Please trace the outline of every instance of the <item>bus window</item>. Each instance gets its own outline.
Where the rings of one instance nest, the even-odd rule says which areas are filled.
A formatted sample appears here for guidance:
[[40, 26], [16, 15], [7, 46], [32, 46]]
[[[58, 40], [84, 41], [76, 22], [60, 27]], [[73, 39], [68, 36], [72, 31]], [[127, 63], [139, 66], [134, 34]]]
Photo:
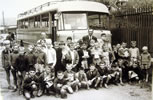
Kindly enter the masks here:
[[40, 28], [40, 16], [36, 16], [35, 19], [35, 28]]
[[42, 26], [43, 28], [48, 27], [49, 27], [49, 14], [47, 13], [45, 14], [43, 14], [42, 17]]
[[65, 13], [64, 15], [63, 13], [64, 21], [64, 26], [65, 30], [74, 29], [87, 29], [87, 21], [86, 14], [85, 13], [75, 14], [71, 14]]
[[29, 19], [29, 28], [34, 28], [34, 21], [35, 23], [34, 17], [33, 17]]
[[108, 16], [105, 14], [92, 13], [88, 13], [88, 20], [89, 28], [96, 29], [108, 29], [108, 22], [109, 24]]

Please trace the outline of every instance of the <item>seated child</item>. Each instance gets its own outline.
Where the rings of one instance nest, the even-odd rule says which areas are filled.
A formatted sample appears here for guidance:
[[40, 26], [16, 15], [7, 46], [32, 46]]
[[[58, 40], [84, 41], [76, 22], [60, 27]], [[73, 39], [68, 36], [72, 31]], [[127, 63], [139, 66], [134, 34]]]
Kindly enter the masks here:
[[39, 89], [38, 96], [42, 96], [41, 95], [46, 92], [48, 94], [49, 94], [54, 90], [53, 87], [53, 82], [55, 75], [54, 73], [56, 73], [49, 68], [50, 67], [46, 67], [44, 72], [40, 74], [39, 79], [40, 86]]
[[90, 68], [88, 72], [87, 73], [87, 78], [90, 86], [96, 88], [94, 89], [98, 89], [98, 85], [100, 82], [100, 75], [97, 69], [96, 69], [94, 64], [90, 64]]
[[142, 79], [141, 70], [139, 66], [139, 63], [137, 59], [135, 57], [135, 61], [134, 59], [133, 62], [131, 66], [130, 65], [130, 70], [128, 72], [128, 76], [130, 84], [132, 81], [137, 81]]
[[72, 61], [68, 61], [66, 64], [66, 71], [64, 73], [64, 77], [67, 81], [67, 85], [69, 85], [73, 90], [72, 91], [68, 91], [72, 94], [74, 90], [76, 91], [78, 91], [78, 84], [79, 82], [76, 76], [76, 75], [72, 70], [73, 67], [71, 66], [73, 66], [71, 62]]
[[25, 76], [23, 83], [23, 94], [27, 100], [30, 100], [31, 97], [35, 97], [37, 95], [38, 87], [38, 77], [36, 76], [36, 72], [32, 69], [28, 72], [27, 73]]
[[64, 75], [65, 74], [61, 71], [58, 71], [57, 74], [57, 76], [54, 81], [54, 88], [56, 93], [56, 97], [58, 97], [60, 94], [61, 98], [67, 98], [67, 91], [72, 92], [73, 92], [72, 88], [68, 85], [67, 84], [67, 80], [65, 80]]
[[79, 81], [79, 88], [85, 88], [89, 89], [89, 86], [86, 74], [84, 71], [84, 68], [81, 67], [79, 71], [76, 76], [77, 76], [77, 77]]
[[97, 66], [97, 68], [100, 74], [101, 78], [100, 87], [102, 87], [104, 85], [105, 88], [108, 88], [108, 83], [110, 79], [111, 78], [109, 74], [109, 70], [107, 66], [106, 66], [104, 62], [100, 62], [99, 66]]
[[110, 71], [111, 80], [115, 85], [119, 85], [118, 84], [119, 81], [121, 85], [123, 84], [121, 78], [120, 79], [121, 75], [122, 74], [120, 74], [122, 70], [120, 69], [116, 63], [112, 64]]

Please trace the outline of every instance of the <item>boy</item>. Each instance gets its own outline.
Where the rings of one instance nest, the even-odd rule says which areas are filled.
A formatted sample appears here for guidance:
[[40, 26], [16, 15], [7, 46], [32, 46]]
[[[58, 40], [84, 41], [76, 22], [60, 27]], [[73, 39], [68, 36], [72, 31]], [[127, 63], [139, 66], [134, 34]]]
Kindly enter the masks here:
[[46, 55], [46, 65], [52, 70], [54, 70], [54, 68], [56, 64], [57, 60], [56, 59], [56, 52], [54, 48], [53, 47], [52, 42], [49, 38], [47, 41], [46, 39], [46, 45], [47, 47], [45, 51]]
[[149, 52], [148, 51], [148, 47], [146, 46], [145, 45], [142, 49], [143, 52], [141, 54], [141, 58], [140, 56], [141, 60], [141, 68], [143, 72], [144, 76], [144, 80], [147, 82], [148, 82], [149, 76], [149, 71], [151, 64], [151, 56]]
[[14, 90], [13, 92], [17, 91], [17, 78], [16, 73], [17, 75], [16, 70], [16, 66], [15, 62], [19, 55], [19, 51], [18, 53], [19, 48], [18, 45], [14, 45], [13, 48], [13, 52], [11, 54], [11, 68], [13, 76], [14, 84], [15, 85]]
[[46, 54], [43, 52], [40, 44], [37, 44], [35, 54], [34, 53], [35, 57], [36, 63], [34, 66], [36, 70], [36, 74], [39, 76], [44, 70], [46, 65]]
[[96, 69], [94, 64], [90, 64], [90, 67], [88, 72], [87, 73], [87, 78], [90, 85], [90, 86], [96, 88], [94, 89], [98, 89], [98, 85], [100, 82], [100, 75], [97, 69]]
[[131, 41], [131, 48], [129, 48], [130, 58], [131, 61], [129, 62], [133, 63], [134, 58], [135, 59], [139, 60], [140, 55], [139, 48], [136, 47], [136, 41]]
[[76, 76], [77, 76], [77, 77], [79, 81], [79, 88], [83, 88], [81, 87], [89, 89], [90, 88], [88, 82], [86, 73], [84, 72], [84, 68], [81, 67], [79, 71]]
[[75, 50], [74, 49], [74, 43], [73, 42], [69, 43], [69, 45], [68, 45], [70, 49], [68, 53], [68, 56], [66, 56], [71, 58], [65, 58], [67, 59], [71, 59], [72, 61], [72, 63], [73, 71], [77, 72], [78, 70], [77, 66], [79, 62], [79, 56], [77, 51]]
[[81, 69], [81, 67], [84, 68], [84, 69], [86, 73], [89, 69], [88, 63], [90, 55], [89, 57], [89, 51], [87, 49], [87, 43], [83, 42], [81, 45], [81, 48], [78, 52], [79, 56], [80, 60], [79, 58], [79, 63], [78, 65]]
[[19, 52], [19, 56], [17, 58], [15, 62], [17, 74], [17, 78], [18, 88], [19, 96], [23, 91], [22, 92], [23, 89], [23, 80], [25, 76], [27, 71], [29, 71], [29, 65], [28, 67], [29, 63], [27, 57], [26, 58], [24, 48], [20, 48]]
[[92, 61], [95, 65], [99, 65], [99, 64], [101, 61], [102, 54], [103, 52], [99, 45], [99, 43], [95, 43], [95, 45], [93, 49], [91, 51]]
[[60, 94], [61, 96], [61, 98], [67, 98], [67, 91], [72, 91], [72, 88], [71, 87], [67, 85], [67, 82], [64, 77], [64, 73], [62, 71], [58, 71], [57, 74], [57, 76], [54, 81], [54, 88], [56, 92], [56, 96], [57, 98]]
[[10, 79], [11, 63], [11, 61], [10, 54], [11, 56], [10, 45], [10, 41], [9, 40], [5, 40], [3, 43], [5, 46], [5, 48], [2, 52], [2, 65], [5, 70], [8, 84], [8, 89], [12, 89], [14, 87], [11, 86]]
[[53, 69], [51, 70], [48, 66], [44, 69], [46, 70], [42, 73], [41, 74], [39, 78], [39, 87], [38, 96], [44, 95], [42, 94], [46, 92], [48, 96], [51, 92], [52, 90], [53, 92], [53, 81], [55, 77], [54, 70]]
[[67, 81], [67, 85], [68, 85], [74, 90], [70, 91], [69, 91], [72, 95], [73, 91], [78, 91], [78, 84], [79, 82], [76, 76], [76, 75], [72, 70], [73, 66], [71, 62], [72, 61], [66, 61], [66, 71], [64, 73], [64, 77]]
[[37, 78], [35, 70], [31, 68], [30, 70], [25, 76], [23, 83], [23, 95], [25, 96], [26, 100], [30, 100], [30, 98], [32, 98], [36, 96], [37, 95], [38, 87], [38, 76]]
[[120, 82], [121, 86], [123, 84], [122, 81], [121, 77], [122, 77], [120, 73], [121, 73], [122, 70], [118, 67], [117, 63], [113, 63], [110, 70], [111, 81], [116, 85], [118, 85], [118, 82]]
[[97, 66], [97, 68], [100, 74], [101, 78], [100, 87], [102, 87], [104, 85], [105, 88], [108, 88], [108, 83], [110, 79], [111, 78], [109, 74], [109, 70], [107, 66], [106, 66], [104, 62], [100, 62], [99, 66]]
[[55, 72], [55, 77], [57, 74], [57, 72], [61, 70], [64, 71], [64, 68], [61, 61], [62, 59], [62, 48], [60, 48], [59, 44], [60, 46], [59, 42], [54, 42], [54, 46], [56, 53], [56, 60], [57, 58], [56, 62], [57, 60], [55, 67], [54, 66]]
[[29, 68], [34, 68], [34, 66], [36, 62], [36, 58], [34, 54], [34, 49], [33, 45], [28, 45], [28, 52], [26, 54], [29, 64], [29, 66], [28, 64]]

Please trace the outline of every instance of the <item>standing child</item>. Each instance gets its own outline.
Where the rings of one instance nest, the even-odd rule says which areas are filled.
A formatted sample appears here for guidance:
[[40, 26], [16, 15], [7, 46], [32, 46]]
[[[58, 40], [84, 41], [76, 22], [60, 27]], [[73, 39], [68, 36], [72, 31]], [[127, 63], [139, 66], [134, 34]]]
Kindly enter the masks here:
[[23, 91], [23, 81], [25, 80], [23, 80], [25, 76], [27, 71], [29, 71], [29, 65], [28, 67], [29, 63], [27, 57], [26, 57], [24, 48], [20, 48], [19, 52], [19, 56], [17, 58], [15, 62], [17, 74], [17, 78], [18, 88], [19, 96]]
[[17, 78], [16, 73], [17, 75], [16, 70], [16, 64], [15, 64], [17, 57], [18, 59], [19, 53], [18, 51], [19, 49], [18, 45], [14, 45], [13, 48], [13, 52], [11, 54], [11, 68], [13, 76], [14, 84], [15, 85], [14, 92], [17, 91]]
[[87, 49], [87, 45], [88, 47], [87, 43], [83, 42], [81, 45], [81, 48], [78, 52], [80, 60], [79, 58], [79, 64], [78, 65], [80, 69], [81, 67], [84, 68], [84, 69], [86, 73], [89, 69], [88, 63], [89, 59], [89, 51]]
[[2, 65], [5, 70], [8, 84], [8, 86], [9, 84], [8, 89], [12, 89], [12, 87], [10, 82], [10, 78], [11, 64], [11, 59], [10, 58], [11, 52], [9, 48], [10, 48], [10, 41], [9, 40], [5, 40], [3, 43], [5, 46], [5, 48], [2, 52]]
[[149, 71], [151, 64], [151, 56], [149, 52], [148, 51], [148, 47], [146, 46], [145, 45], [142, 49], [143, 52], [141, 54], [141, 68], [143, 72], [145, 81], [148, 82], [149, 76]]

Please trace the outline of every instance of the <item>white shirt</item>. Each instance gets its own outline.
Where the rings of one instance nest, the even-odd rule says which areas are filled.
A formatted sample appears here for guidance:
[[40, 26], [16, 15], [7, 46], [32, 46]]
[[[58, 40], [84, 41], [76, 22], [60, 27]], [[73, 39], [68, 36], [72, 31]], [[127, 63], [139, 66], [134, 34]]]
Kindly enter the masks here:
[[70, 51], [71, 56], [72, 60], [72, 64], [74, 64], [74, 51]]
[[45, 52], [46, 50], [45, 54], [46, 53], [47, 60], [46, 58], [47, 62], [47, 64], [52, 64], [52, 62], [54, 67], [56, 63], [57, 58], [56, 60], [56, 53], [55, 49], [51, 48], [46, 48]]

